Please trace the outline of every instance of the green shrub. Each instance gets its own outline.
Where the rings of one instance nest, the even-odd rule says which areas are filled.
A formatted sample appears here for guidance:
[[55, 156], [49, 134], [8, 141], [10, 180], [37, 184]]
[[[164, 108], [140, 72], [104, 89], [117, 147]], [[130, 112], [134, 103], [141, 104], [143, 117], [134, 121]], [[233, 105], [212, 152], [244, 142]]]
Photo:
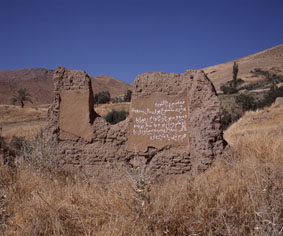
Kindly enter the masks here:
[[121, 121], [125, 120], [128, 115], [128, 114], [125, 110], [117, 111], [113, 109], [111, 112], [110, 112], [104, 117], [106, 121], [110, 123], [111, 124], [115, 124], [120, 122]]
[[127, 90], [126, 94], [124, 96], [124, 101], [126, 102], [130, 102], [131, 100], [132, 95], [132, 91], [131, 90]]
[[283, 75], [272, 74], [268, 71], [265, 71], [259, 68], [255, 68], [254, 71], [250, 71], [255, 75], [260, 75], [264, 76], [266, 81], [270, 83], [271, 82], [280, 83], [278, 82], [283, 82]]
[[263, 74], [265, 74], [265, 70], [264, 72], [261, 68], [254, 68], [254, 70], [251, 70], [250, 73], [257, 74], [265, 75]]
[[230, 114], [226, 109], [223, 109], [222, 111], [221, 120], [221, 124], [223, 129], [226, 130], [228, 127], [239, 119], [241, 118], [241, 114], [238, 110], [238, 112], [234, 109], [233, 108]]
[[109, 103], [111, 99], [111, 97], [109, 91], [104, 91], [100, 92], [94, 95], [94, 103], [97, 104], [102, 104]]
[[239, 85], [245, 82], [243, 79], [239, 78], [237, 80], [237, 85]]
[[227, 83], [227, 85], [225, 84], [226, 85], [222, 85], [221, 84], [220, 89], [224, 94], [232, 94], [237, 93], [237, 89], [231, 86]]
[[251, 95], [239, 94], [241, 95], [237, 96], [235, 101], [237, 105], [241, 108], [243, 112], [246, 111], [251, 110], [255, 110], [256, 108], [256, 102], [254, 98], [255, 97], [249, 96]]
[[240, 78], [235, 79], [237, 80], [232, 80], [228, 81], [224, 84], [220, 86], [220, 90], [225, 94], [232, 94], [237, 93], [239, 89], [237, 89], [237, 86], [245, 82], [245, 81]]
[[256, 81], [258, 82], [251, 83], [245, 86], [241, 87], [241, 90], [247, 89], [245, 90], [252, 90], [261, 88], [266, 85], [266, 82], [264, 81]]
[[258, 108], [262, 108], [268, 106], [270, 106], [275, 101], [277, 97], [283, 97], [283, 86], [278, 87], [275, 85], [273, 85], [268, 92], [261, 101], [258, 102], [257, 106]]
[[273, 83], [278, 83], [283, 82], [283, 75], [281, 75], [273, 74], [271, 79]]

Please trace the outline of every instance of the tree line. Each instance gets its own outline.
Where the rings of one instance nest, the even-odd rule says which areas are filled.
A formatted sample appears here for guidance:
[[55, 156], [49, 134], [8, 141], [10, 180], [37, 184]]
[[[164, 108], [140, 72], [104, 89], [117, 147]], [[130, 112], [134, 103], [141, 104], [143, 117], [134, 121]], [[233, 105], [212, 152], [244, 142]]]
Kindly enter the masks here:
[[112, 99], [109, 91], [102, 91], [94, 95], [94, 103], [97, 104], [105, 104], [111, 102], [111, 100], [113, 101], [120, 102], [130, 102], [131, 100], [132, 95], [132, 91], [128, 89], [122, 99], [121, 97], [120, 97]]

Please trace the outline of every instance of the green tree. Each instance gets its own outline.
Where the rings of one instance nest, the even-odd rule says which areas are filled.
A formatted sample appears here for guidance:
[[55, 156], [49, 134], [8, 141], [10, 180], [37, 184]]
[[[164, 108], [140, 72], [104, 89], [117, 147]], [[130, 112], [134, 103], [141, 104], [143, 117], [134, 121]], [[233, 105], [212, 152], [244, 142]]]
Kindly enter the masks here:
[[28, 93], [28, 90], [26, 89], [20, 89], [17, 91], [17, 95], [14, 95], [13, 99], [12, 97], [12, 102], [15, 106], [16, 102], [19, 102], [20, 103], [22, 108], [24, 107], [26, 101], [27, 102], [31, 102], [32, 104], [31, 95], [32, 94]]
[[124, 101], [126, 102], [130, 102], [131, 100], [132, 95], [132, 91], [131, 90], [127, 90], [126, 94], [124, 96]]
[[238, 71], [239, 71], [237, 62], [234, 62], [233, 67], [233, 81], [232, 79], [233, 83], [232, 81], [232, 86], [235, 90], [237, 86], [237, 77]]
[[111, 99], [111, 97], [109, 91], [104, 91], [100, 92], [94, 95], [94, 103], [97, 104], [102, 104], [109, 103]]

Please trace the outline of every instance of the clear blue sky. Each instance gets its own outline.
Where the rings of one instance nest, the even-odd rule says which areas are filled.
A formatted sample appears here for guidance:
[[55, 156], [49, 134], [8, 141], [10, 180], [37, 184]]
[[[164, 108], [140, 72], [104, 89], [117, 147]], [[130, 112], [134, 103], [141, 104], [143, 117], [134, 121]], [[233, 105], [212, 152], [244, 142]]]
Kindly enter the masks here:
[[81, 69], [92, 75], [106, 74], [131, 84], [138, 74], [153, 71], [175, 72], [181, 73], [188, 69], [196, 69], [225, 62], [257, 52], [283, 43], [283, 0], [169, 0], [42, 0], [0, 0], [0, 70], [9, 69], [34, 68], [40, 67], [53, 69], [60, 65], [74, 69]]

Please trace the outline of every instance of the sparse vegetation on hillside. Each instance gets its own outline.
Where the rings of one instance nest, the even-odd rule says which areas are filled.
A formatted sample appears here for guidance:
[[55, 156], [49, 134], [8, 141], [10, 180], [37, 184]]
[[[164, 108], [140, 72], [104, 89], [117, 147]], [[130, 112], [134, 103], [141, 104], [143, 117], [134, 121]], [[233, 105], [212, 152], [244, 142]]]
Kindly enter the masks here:
[[283, 75], [279, 75], [275, 73], [270, 73], [269, 71], [265, 71], [259, 68], [256, 68], [250, 72], [256, 76], [261, 76], [264, 78], [254, 82], [252, 82], [246, 85], [240, 87], [239, 90], [245, 90], [252, 91], [250, 90], [260, 89], [269, 88], [275, 85], [279, 84], [283, 82]]
[[225, 94], [233, 94], [238, 92], [238, 86], [244, 82], [243, 80], [237, 77], [239, 69], [238, 63], [234, 62], [233, 67], [233, 72], [232, 70], [233, 78], [231, 81], [228, 81], [224, 84], [220, 86], [220, 90]]
[[279, 87], [276, 85], [283, 82], [283, 76], [275, 73], [270, 73], [269, 71], [265, 71], [259, 68], [256, 68], [250, 72], [257, 76], [263, 76], [263, 79], [258, 80], [247, 84], [241, 79], [237, 79], [238, 67], [234, 62], [233, 71], [233, 80], [229, 81], [225, 84], [220, 87], [224, 95], [219, 96], [223, 108], [222, 123], [223, 127], [226, 128], [231, 124], [239, 119], [246, 111], [259, 109], [264, 107], [269, 106], [274, 102], [277, 97], [283, 96], [283, 86]]
[[254, 90], [259, 89], [268, 89], [275, 85], [282, 83], [283, 83], [283, 75], [279, 75], [275, 73], [270, 73], [269, 71], [265, 71], [259, 68], [256, 68], [250, 72], [256, 77], [260, 77], [257, 81], [251, 82], [247, 82], [239, 78], [238, 79], [236, 74], [238, 67], [236, 67], [236, 70], [233, 66], [233, 80], [229, 81], [228, 81], [224, 84], [220, 86], [220, 90], [225, 94], [233, 94], [238, 92], [241, 91], [247, 90], [251, 92]]
[[257, 109], [261, 109], [270, 106], [275, 101], [277, 97], [283, 97], [283, 86], [280, 87], [272, 86], [269, 91], [259, 96], [257, 94], [247, 93], [243, 94], [223, 95], [219, 96], [220, 100], [222, 104], [222, 117], [221, 121], [223, 129], [227, 129], [228, 127], [239, 119], [248, 111], [253, 111]]
[[[246, 83], [242, 85], [246, 85], [253, 82], [264, 79], [263, 75], [251, 73], [255, 68], [258, 69], [270, 72], [270, 75], [274, 73], [279, 75], [283, 75], [283, 66], [281, 58], [282, 53], [283, 49], [283, 45], [278, 45], [278, 46], [258, 53], [241, 58], [237, 59], [237, 63], [239, 66], [238, 78], [242, 78]], [[215, 88], [220, 92], [220, 86], [227, 83], [227, 81], [232, 80], [232, 76], [231, 69], [234, 63], [230, 62], [225, 62], [225, 63], [205, 68], [204, 69], [208, 76], [214, 84]]]
[[229, 84], [225, 85], [221, 85], [220, 88], [220, 89], [223, 93], [224, 94], [233, 94], [237, 92], [237, 90], [229, 85]]
[[259, 101], [257, 107], [259, 108], [263, 108], [271, 105], [275, 101], [277, 97], [283, 97], [283, 86], [278, 87], [275, 85], [273, 85], [265, 95], [263, 99]]

